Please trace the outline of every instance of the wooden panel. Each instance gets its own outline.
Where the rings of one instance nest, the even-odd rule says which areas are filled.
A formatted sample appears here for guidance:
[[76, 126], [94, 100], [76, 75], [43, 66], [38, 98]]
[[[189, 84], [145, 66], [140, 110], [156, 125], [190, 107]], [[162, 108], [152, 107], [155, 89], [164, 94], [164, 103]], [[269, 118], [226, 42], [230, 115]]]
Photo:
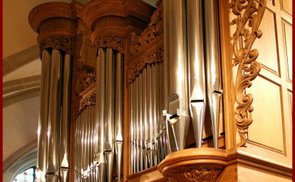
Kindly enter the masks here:
[[282, 0], [282, 9], [284, 10], [291, 15], [292, 15], [292, 0]]
[[255, 80], [252, 87], [248, 91], [253, 94], [254, 99], [253, 103], [254, 111], [252, 112], [252, 116], [254, 121], [249, 128], [249, 139], [260, 146], [263, 147], [269, 148], [269, 149], [280, 153], [284, 152], [284, 140], [283, 123], [281, 105], [281, 90], [280, 86], [279, 86], [274, 83], [259, 76]]
[[259, 39], [256, 40], [253, 46], [253, 48], [257, 48], [259, 51], [259, 56], [257, 60], [264, 65], [263, 66], [263, 67], [272, 72], [278, 75], [279, 75], [278, 57], [277, 48], [277, 33], [275, 25], [275, 15], [270, 9], [266, 8], [264, 16], [260, 26], [260, 30], [263, 32], [263, 36]]
[[285, 47], [284, 45], [286, 55], [287, 67], [288, 79], [291, 80], [292, 80], [292, 48], [292, 25], [284, 21], [283, 22], [283, 36], [285, 40]]
[[262, 182], [292, 182], [292, 177], [288, 177], [281, 175], [268, 171], [257, 168], [253, 168], [252, 166], [242, 165], [244, 164], [239, 164], [238, 167], [238, 181], [241, 182], [249, 182], [253, 181]]

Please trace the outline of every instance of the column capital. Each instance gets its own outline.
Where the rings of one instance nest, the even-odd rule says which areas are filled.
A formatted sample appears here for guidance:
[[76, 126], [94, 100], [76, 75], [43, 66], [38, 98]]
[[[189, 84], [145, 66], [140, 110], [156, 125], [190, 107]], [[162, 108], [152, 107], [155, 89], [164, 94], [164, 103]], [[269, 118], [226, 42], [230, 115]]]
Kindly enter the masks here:
[[29, 22], [34, 31], [39, 34], [37, 40], [41, 51], [47, 48], [52, 48], [60, 50], [73, 55], [73, 40], [76, 34], [76, 23], [77, 18], [73, 11], [72, 4], [65, 3], [59, 2], [51, 2], [49, 3], [42, 4], [32, 9], [29, 15]]
[[110, 47], [119, 51], [124, 52], [125, 42], [129, 32], [133, 31], [137, 32], [141, 32], [146, 26], [149, 21], [149, 19], [155, 9], [142, 1], [134, 0], [95, 0], [91, 1], [84, 6], [81, 11], [80, 16], [86, 26], [91, 32], [91, 37], [93, 44], [97, 47]]

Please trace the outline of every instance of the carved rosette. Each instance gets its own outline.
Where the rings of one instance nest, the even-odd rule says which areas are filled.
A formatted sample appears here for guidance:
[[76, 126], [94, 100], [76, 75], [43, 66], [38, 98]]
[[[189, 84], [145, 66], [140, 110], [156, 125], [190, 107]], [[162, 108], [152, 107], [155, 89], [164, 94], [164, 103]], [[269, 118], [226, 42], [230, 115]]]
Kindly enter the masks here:
[[209, 148], [191, 148], [193, 149], [188, 149], [175, 152], [168, 155], [158, 166], [159, 171], [163, 174], [166, 179], [173, 182], [215, 182], [227, 164], [225, 151], [219, 149]]
[[235, 113], [236, 123], [237, 127], [241, 140], [238, 146], [245, 146], [246, 142], [248, 138], [248, 128], [252, 122], [251, 113], [253, 110], [252, 101], [253, 103], [253, 98], [251, 94], [247, 93], [246, 89], [252, 86], [252, 82], [257, 76], [260, 70], [260, 64], [256, 60], [258, 56], [258, 50], [252, 48], [254, 41], [262, 36], [262, 32], [258, 29], [262, 19], [266, 6], [266, 0], [230, 0], [230, 6], [231, 10], [235, 17], [231, 22], [231, 26], [235, 26], [235, 31], [232, 37], [233, 55], [233, 65], [238, 67], [236, 76], [235, 87], [235, 91], [237, 107], [236, 106]]
[[156, 49], [152, 52], [146, 56], [145, 55], [144, 59], [136, 64], [131, 65], [128, 67], [127, 76], [128, 83], [131, 83], [140, 73], [147, 65], [151, 64], [160, 63], [158, 62], [163, 62], [164, 58], [164, 52], [163, 48], [158, 48], [160, 49]]

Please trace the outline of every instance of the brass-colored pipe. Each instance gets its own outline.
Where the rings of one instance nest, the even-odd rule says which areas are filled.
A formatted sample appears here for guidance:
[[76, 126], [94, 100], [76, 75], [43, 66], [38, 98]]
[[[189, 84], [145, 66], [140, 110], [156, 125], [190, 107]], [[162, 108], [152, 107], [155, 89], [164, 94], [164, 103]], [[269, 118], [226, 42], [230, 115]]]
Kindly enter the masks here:
[[153, 162], [156, 166], [158, 164], [157, 157], [157, 152], [158, 148], [157, 148], [159, 132], [158, 134], [157, 112], [157, 107], [158, 109], [157, 102], [157, 82], [157, 76], [156, 67], [155, 65], [151, 65], [151, 73], [152, 77], [151, 78], [152, 82], [151, 80], [152, 102], [152, 112], [153, 130], [154, 128], [153, 135], [154, 133], [153, 140], [154, 150], [153, 158]]
[[40, 101], [40, 117], [38, 125], [38, 151], [37, 164], [38, 172], [41, 172], [40, 177], [40, 182], [45, 182], [45, 177], [47, 165], [47, 146], [48, 148], [47, 139], [48, 116], [48, 109], [49, 109], [48, 105], [49, 101], [50, 79], [50, 72], [51, 56], [45, 48], [42, 52], [42, 60], [41, 81], [41, 87], [40, 94], [41, 92]]
[[[60, 116], [61, 94], [60, 89], [61, 91], [61, 55], [59, 51], [55, 49], [53, 49], [52, 54], [51, 67], [51, 71], [50, 76], [51, 74], [50, 83], [50, 89], [49, 112], [48, 135], [48, 154], [47, 173], [51, 175], [51, 174], [55, 174], [58, 175], [59, 171], [59, 149], [60, 127]], [[48, 179], [52, 180], [56, 179], [54, 177], [49, 177]]]

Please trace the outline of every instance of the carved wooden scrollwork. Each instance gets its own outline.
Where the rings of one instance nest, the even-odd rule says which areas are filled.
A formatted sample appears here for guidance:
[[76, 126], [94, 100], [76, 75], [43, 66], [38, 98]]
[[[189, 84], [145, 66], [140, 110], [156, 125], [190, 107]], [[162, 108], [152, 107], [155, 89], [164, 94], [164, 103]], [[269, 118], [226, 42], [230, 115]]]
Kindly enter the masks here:
[[146, 56], [145, 55], [144, 59], [137, 64], [135, 64], [131, 65], [128, 69], [127, 74], [128, 83], [131, 83], [140, 73], [147, 65], [156, 63], [161, 62], [163, 61], [164, 57], [164, 52], [163, 48], [160, 48], [155, 50]]
[[76, 95], [78, 95], [80, 100], [79, 106], [75, 112], [74, 113], [75, 118], [82, 112], [84, 108], [91, 105], [95, 105], [96, 101], [95, 89], [96, 83], [96, 74], [94, 69], [88, 69], [81, 65], [78, 67], [80, 67], [77, 75], [77, 79], [75, 91]]
[[97, 38], [97, 39], [94, 44], [95, 44], [96, 47], [102, 47], [113, 48], [113, 49], [118, 51], [122, 53], [124, 52], [124, 37], [122, 36], [115, 35], [111, 35], [109, 36], [105, 36]]
[[52, 48], [52, 49], [56, 49], [62, 51], [63, 51], [68, 54], [73, 55], [73, 38], [71, 37], [60, 36], [54, 35], [56, 36], [51, 36], [39, 42], [40, 51], [42, 52], [43, 49]]
[[230, 0], [230, 6], [231, 10], [236, 17], [231, 21], [231, 26], [235, 25], [235, 31], [232, 37], [233, 55], [233, 65], [238, 66], [236, 80], [235, 85], [237, 108], [236, 106], [235, 113], [236, 123], [237, 127], [241, 140], [238, 146], [245, 146], [248, 136], [248, 128], [253, 121], [250, 113], [254, 110], [252, 105], [253, 99], [252, 95], [246, 92], [246, 88], [251, 87], [252, 83], [251, 83], [257, 76], [260, 70], [260, 64], [256, 60], [258, 56], [258, 50], [252, 48], [254, 41], [262, 36], [262, 32], [258, 29], [262, 19], [265, 10], [266, 4], [266, 0]]
[[186, 181], [189, 182], [215, 182], [217, 178], [222, 171], [222, 169], [218, 168], [214, 168], [214, 167], [209, 165], [209, 166], [202, 168], [203, 167], [192, 166], [188, 166], [181, 168], [183, 169], [178, 168], [177, 170], [171, 171], [170, 172], [166, 174], [168, 177], [169, 181], [174, 182]]
[[160, 35], [163, 33], [163, 12], [162, 14], [163, 8], [162, 1], [159, 1], [157, 5], [158, 7], [156, 11], [152, 15], [150, 23], [149, 23], [147, 28], [139, 35], [136, 35], [135, 31], [130, 34], [131, 43], [130, 50], [130, 54], [133, 55], [137, 52], [139, 52], [142, 48], [146, 46]]

